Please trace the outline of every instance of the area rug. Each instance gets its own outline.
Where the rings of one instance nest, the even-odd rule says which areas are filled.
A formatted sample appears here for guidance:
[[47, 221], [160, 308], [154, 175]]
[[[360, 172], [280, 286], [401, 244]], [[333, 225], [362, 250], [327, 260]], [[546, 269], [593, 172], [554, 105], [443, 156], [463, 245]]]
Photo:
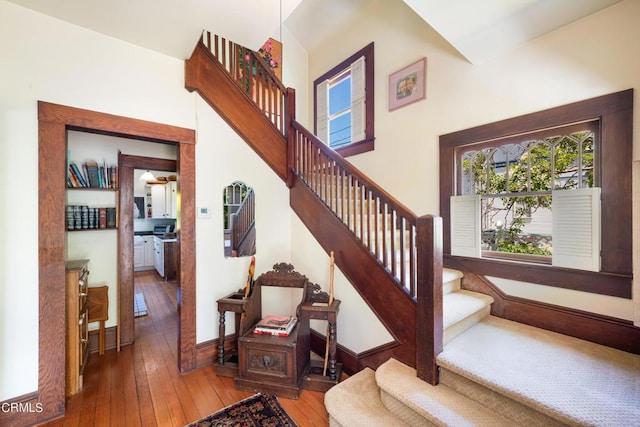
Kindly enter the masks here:
[[134, 296], [134, 317], [140, 317], [148, 315], [148, 311], [144, 296], [144, 294], [140, 293], [136, 293]]
[[265, 426], [272, 427], [297, 427], [297, 425], [280, 404], [275, 396], [270, 396], [259, 393], [214, 413], [202, 419], [190, 424], [186, 427], [259, 427]]

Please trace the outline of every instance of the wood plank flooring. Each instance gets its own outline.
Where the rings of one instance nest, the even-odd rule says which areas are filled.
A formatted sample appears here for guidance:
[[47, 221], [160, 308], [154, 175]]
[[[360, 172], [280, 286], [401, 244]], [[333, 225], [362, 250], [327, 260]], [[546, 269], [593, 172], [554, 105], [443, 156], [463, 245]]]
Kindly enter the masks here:
[[[107, 350], [104, 356], [91, 354], [85, 371], [83, 391], [70, 398], [67, 402], [66, 416], [43, 425], [54, 427], [61, 426], [76, 427], [99, 426], [181, 427], [253, 394], [236, 390], [232, 378], [217, 376], [212, 366], [181, 375], [177, 367], [177, 336], [176, 285], [172, 282], [164, 282], [154, 270], [135, 273], [135, 291], [144, 293], [149, 315], [135, 319], [136, 340], [134, 344], [122, 347], [119, 353], [114, 350]], [[282, 405], [297, 423], [302, 427], [328, 426], [328, 416], [323, 403], [325, 393], [303, 390], [298, 400], [278, 398]]]

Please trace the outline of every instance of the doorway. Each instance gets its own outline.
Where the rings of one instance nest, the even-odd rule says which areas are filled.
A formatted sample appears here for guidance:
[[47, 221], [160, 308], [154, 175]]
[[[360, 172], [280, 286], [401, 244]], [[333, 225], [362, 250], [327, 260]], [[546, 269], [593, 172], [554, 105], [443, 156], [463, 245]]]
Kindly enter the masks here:
[[[181, 242], [178, 261], [181, 288], [179, 301], [178, 354], [178, 363], [181, 373], [196, 368], [195, 304], [195, 130], [189, 129], [38, 101], [38, 108], [38, 173], [39, 183], [38, 187], [39, 301], [39, 357], [38, 399], [44, 410], [36, 416], [41, 421], [63, 415], [65, 408], [65, 352], [59, 344], [65, 341], [65, 265], [66, 243], [65, 208], [66, 200], [66, 142], [67, 130], [75, 130], [144, 140], [156, 143], [176, 144], [178, 149], [176, 169], [180, 177], [179, 189], [182, 194], [181, 208], [182, 214], [178, 238]], [[122, 182], [119, 199], [129, 198], [129, 210], [120, 205], [118, 241], [120, 280], [133, 273], [133, 239], [122, 238], [128, 233], [132, 233], [133, 195]], [[121, 338], [131, 331], [123, 329], [128, 323], [122, 318], [118, 331]], [[117, 307], [124, 307], [120, 299]]]
[[[133, 310], [135, 298], [134, 286], [135, 282], [134, 269], [134, 253], [135, 249], [134, 238], [134, 202], [135, 198], [134, 185], [134, 175], [135, 169], [162, 171], [173, 173], [179, 169], [177, 160], [154, 158], [130, 155], [120, 153], [118, 162], [119, 166], [120, 185], [121, 189], [119, 197], [120, 215], [120, 229], [118, 246], [120, 255], [119, 278], [119, 307], [126, 308], [120, 311], [119, 316], [118, 341], [117, 346], [131, 344], [135, 339], [135, 315]], [[176, 235], [182, 235], [182, 226], [181, 215], [178, 215], [179, 219], [175, 220]], [[178, 173], [178, 189], [182, 191], [182, 177]], [[177, 239], [177, 254], [181, 253], [181, 239]], [[181, 278], [177, 277], [178, 287], [182, 286]]]

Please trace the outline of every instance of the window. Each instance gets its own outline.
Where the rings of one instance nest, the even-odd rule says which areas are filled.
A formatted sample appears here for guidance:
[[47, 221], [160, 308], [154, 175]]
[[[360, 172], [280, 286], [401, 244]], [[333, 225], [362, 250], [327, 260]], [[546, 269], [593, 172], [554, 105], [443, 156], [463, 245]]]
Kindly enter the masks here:
[[374, 122], [373, 68], [374, 64], [373, 43], [367, 46], [315, 80], [314, 85], [315, 107], [315, 134], [326, 143], [344, 156], [351, 155], [373, 150], [374, 132]]
[[[500, 139], [484, 144], [461, 147], [457, 153], [458, 178], [462, 184], [462, 196], [478, 196], [464, 201], [477, 200], [480, 208], [467, 219], [478, 223], [481, 235], [476, 241], [480, 247], [480, 256], [522, 260], [595, 270], [599, 270], [599, 247], [600, 235], [598, 215], [592, 215], [587, 210], [581, 221], [574, 221], [561, 225], [565, 200], [599, 208], [599, 175], [595, 166], [599, 160], [595, 158], [597, 142], [598, 121], [590, 121], [569, 126]], [[560, 191], [571, 191], [572, 199], [566, 199]], [[455, 242], [451, 253], [459, 252], [459, 245]], [[452, 202], [457, 210], [459, 198], [454, 198]], [[454, 230], [460, 220], [451, 223]], [[573, 207], [569, 207], [574, 215], [578, 211]], [[575, 199], [580, 194], [585, 200]]]
[[[631, 299], [632, 257], [631, 159], [632, 154], [633, 90], [628, 90], [440, 136], [440, 213], [443, 219], [445, 266], [471, 271], [478, 274]], [[574, 253], [588, 249], [592, 265], [587, 267], [577, 259], [566, 259], [563, 246], [574, 246]], [[587, 218], [589, 227], [574, 229]]]

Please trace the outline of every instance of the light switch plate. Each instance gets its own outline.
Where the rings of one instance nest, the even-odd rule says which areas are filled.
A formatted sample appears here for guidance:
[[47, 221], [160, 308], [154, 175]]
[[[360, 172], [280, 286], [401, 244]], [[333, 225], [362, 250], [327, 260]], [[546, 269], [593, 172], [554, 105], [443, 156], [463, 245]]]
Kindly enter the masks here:
[[198, 218], [207, 219], [211, 217], [210, 211], [208, 207], [197, 207], [197, 216]]

